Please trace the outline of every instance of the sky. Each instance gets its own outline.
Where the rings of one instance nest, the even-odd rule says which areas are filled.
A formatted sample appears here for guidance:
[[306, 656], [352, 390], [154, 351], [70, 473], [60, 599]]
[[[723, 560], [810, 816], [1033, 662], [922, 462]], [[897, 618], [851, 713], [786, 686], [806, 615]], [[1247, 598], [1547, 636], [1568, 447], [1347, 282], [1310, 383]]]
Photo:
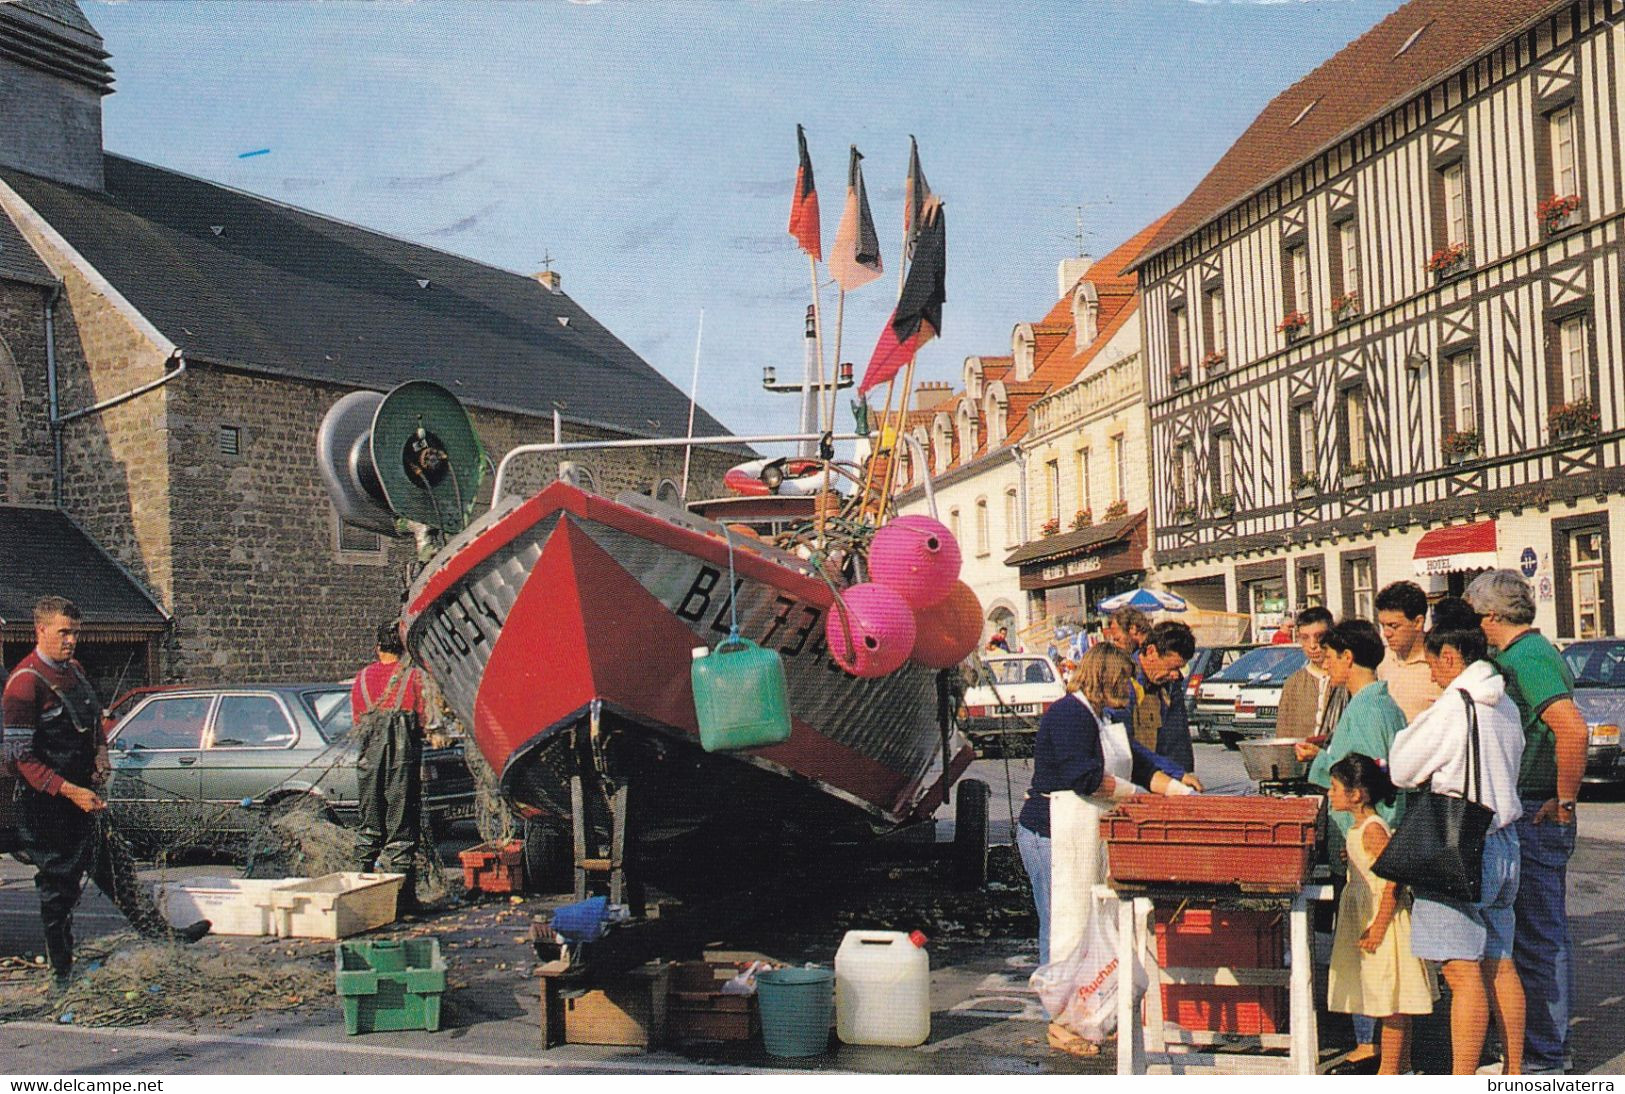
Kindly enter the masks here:
[[[1014, 325], [1040, 318], [1056, 300], [1056, 264], [1081, 249], [1100, 257], [1183, 199], [1271, 98], [1399, 6], [1398, 0], [979, 0], [542, 0], [487, 4], [431, 0], [81, 2], [112, 55], [118, 90], [103, 102], [107, 149], [528, 275], [550, 260], [567, 293], [685, 392], [699, 347], [699, 402], [737, 434], [793, 430], [797, 401], [761, 389], [762, 366], [799, 379], [812, 271], [785, 229], [797, 163], [795, 125], [806, 126], [828, 251], [844, 200], [848, 145], [859, 146], [887, 274], [847, 297], [841, 356], [862, 370], [895, 301], [909, 135], [917, 136], [924, 173], [947, 209], [948, 272], [942, 336], [919, 355], [918, 378], [957, 383], [966, 355], [1007, 355]], [[827, 360], [834, 360], [836, 292], [820, 266]]]

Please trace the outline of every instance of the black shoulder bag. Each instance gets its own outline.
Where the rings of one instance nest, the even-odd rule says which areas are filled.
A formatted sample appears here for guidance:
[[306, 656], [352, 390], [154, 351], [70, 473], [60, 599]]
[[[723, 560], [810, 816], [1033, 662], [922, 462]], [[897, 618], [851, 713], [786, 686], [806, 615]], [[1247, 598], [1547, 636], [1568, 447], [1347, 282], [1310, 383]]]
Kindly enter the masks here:
[[1466, 705], [1468, 720], [1468, 754], [1464, 796], [1456, 797], [1433, 791], [1430, 787], [1407, 798], [1405, 814], [1372, 869], [1379, 877], [1408, 886], [1419, 895], [1445, 898], [1473, 904], [1481, 899], [1482, 867], [1486, 836], [1493, 821], [1493, 811], [1480, 802], [1482, 777], [1478, 719], [1474, 702], [1466, 690], [1457, 689]]

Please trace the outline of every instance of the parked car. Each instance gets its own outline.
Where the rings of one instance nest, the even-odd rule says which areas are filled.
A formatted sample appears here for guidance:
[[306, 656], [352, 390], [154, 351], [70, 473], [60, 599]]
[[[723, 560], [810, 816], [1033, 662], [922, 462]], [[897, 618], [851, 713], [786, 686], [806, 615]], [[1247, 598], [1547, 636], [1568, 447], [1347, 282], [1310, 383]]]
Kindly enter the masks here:
[[[1279, 690], [1286, 678], [1303, 666], [1307, 657], [1297, 645], [1272, 645], [1253, 648], [1217, 674], [1206, 679], [1198, 690], [1197, 712], [1218, 739], [1231, 749], [1242, 736], [1273, 735], [1274, 713], [1279, 704]], [[1240, 698], [1250, 687], [1246, 729], [1242, 730]], [[1258, 699], [1265, 699], [1269, 713], [1268, 724], [1255, 716]]]
[[1191, 736], [1195, 740], [1218, 741], [1217, 732], [1208, 718], [1198, 712], [1197, 702], [1199, 689], [1204, 680], [1218, 674], [1248, 652], [1260, 647], [1253, 645], [1200, 646], [1187, 664], [1186, 705]]
[[1065, 695], [1065, 684], [1056, 663], [1042, 654], [983, 655], [984, 671], [978, 684], [966, 690], [959, 723], [980, 754], [995, 754], [1007, 746], [1009, 750], [1030, 750], [1038, 720], [1050, 705]]
[[1575, 679], [1575, 701], [1587, 724], [1589, 739], [1588, 759], [1584, 775], [1585, 783], [1604, 784], [1625, 783], [1625, 766], [1621, 754], [1620, 729], [1625, 723], [1625, 638], [1611, 637], [1576, 641], [1566, 646], [1561, 653]]
[[[330, 818], [350, 826], [358, 819], [357, 747], [351, 738], [350, 686], [345, 683], [161, 689], [137, 696], [112, 730], [109, 744], [113, 775], [107, 797], [116, 822], [139, 847], [178, 850], [192, 845], [228, 851], [264, 822], [267, 813], [294, 801], [316, 799]], [[474, 786], [459, 743], [424, 751], [422, 765], [426, 823], [433, 826], [474, 815]]]

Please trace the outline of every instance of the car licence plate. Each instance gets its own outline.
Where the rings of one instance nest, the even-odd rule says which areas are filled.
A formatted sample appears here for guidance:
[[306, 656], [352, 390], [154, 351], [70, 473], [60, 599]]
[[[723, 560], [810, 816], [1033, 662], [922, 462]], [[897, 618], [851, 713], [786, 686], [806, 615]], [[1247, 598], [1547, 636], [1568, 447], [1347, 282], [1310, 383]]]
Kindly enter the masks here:
[[1618, 725], [1597, 725], [1590, 728], [1590, 744], [1600, 746], [1617, 746], [1620, 742], [1620, 731]]
[[1021, 714], [1036, 714], [1040, 713], [1040, 704], [1015, 704], [1000, 708], [1008, 713]]
[[475, 802], [470, 801], [454, 803], [439, 811], [442, 818], [448, 820], [472, 819], [475, 814]]

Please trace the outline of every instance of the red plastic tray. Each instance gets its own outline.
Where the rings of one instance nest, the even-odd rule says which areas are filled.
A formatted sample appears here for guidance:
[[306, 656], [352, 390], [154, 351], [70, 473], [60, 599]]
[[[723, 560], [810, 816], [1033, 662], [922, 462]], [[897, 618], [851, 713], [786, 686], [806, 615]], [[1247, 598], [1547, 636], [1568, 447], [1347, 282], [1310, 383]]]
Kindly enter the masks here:
[[[1155, 929], [1159, 964], [1163, 967], [1217, 968], [1282, 968], [1285, 948], [1286, 920], [1282, 912], [1189, 907], [1178, 912], [1170, 907], [1156, 910]], [[1162, 985], [1164, 1018], [1186, 1029], [1246, 1035], [1281, 1032], [1286, 1028], [1290, 997], [1286, 988], [1266, 986]]]
[[1314, 851], [1321, 827], [1322, 799], [1317, 797], [1210, 796], [1192, 795], [1171, 798], [1147, 794], [1124, 800], [1102, 818], [1102, 834], [1108, 844], [1109, 875], [1115, 882], [1217, 884], [1293, 889], [1309, 879]]
[[506, 841], [491, 841], [458, 853], [464, 872], [464, 883], [466, 891], [493, 894], [511, 894], [523, 891], [523, 841], [518, 839]]

